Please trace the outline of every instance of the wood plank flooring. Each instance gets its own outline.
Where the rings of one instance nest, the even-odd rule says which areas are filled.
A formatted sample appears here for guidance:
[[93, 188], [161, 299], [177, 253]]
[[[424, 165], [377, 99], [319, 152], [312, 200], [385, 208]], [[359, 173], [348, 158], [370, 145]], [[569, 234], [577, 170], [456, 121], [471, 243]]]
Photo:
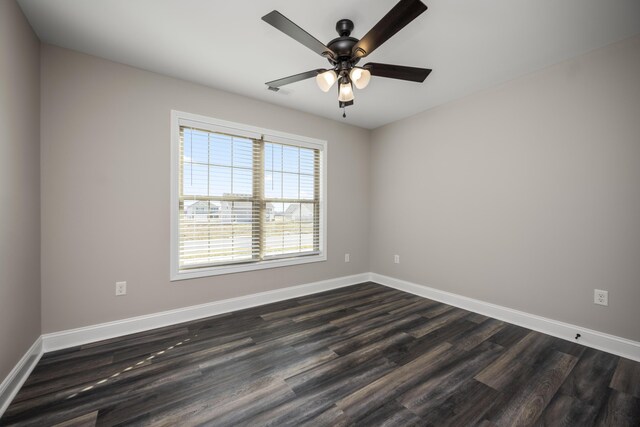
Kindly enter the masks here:
[[507, 426], [524, 425], [547, 426], [640, 426], [640, 364], [626, 359], [372, 283], [363, 284], [45, 354], [0, 421], [0, 425], [56, 426], [174, 426], [200, 425], [231, 426]]

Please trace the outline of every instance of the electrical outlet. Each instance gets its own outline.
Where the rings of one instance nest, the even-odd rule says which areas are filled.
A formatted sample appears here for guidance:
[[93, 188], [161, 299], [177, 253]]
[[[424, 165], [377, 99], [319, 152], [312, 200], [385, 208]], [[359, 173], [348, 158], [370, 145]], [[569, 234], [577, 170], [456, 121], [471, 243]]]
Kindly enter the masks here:
[[399, 264], [400, 262], [400, 256], [396, 254], [395, 256], [394, 254], [394, 262], [395, 264]]
[[604, 306], [608, 306], [608, 291], [596, 289], [594, 289], [594, 304], [602, 305]]
[[125, 281], [121, 281], [123, 282], [116, 282], [115, 293], [116, 296], [119, 296], [126, 295], [127, 291], [127, 282]]
[[349, 253], [345, 253], [345, 255], [344, 259], [345, 263], [349, 263], [350, 261], [350, 255]]

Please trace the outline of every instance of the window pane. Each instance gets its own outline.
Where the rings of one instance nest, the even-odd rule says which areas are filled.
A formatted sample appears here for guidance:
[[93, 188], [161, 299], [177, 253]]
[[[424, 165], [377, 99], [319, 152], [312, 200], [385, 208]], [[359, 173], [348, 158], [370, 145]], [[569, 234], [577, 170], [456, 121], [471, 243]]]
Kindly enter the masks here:
[[185, 203], [182, 213], [180, 232], [180, 263], [184, 266], [246, 260], [252, 259], [255, 253], [252, 235], [252, 202], [220, 202], [190, 201]]
[[248, 224], [252, 223], [253, 217], [253, 213], [252, 208], [253, 202], [233, 202], [233, 212], [234, 216], [233, 219], [234, 223], [239, 224]]
[[312, 203], [302, 203], [302, 213], [300, 217], [300, 250], [303, 252], [316, 250], [314, 243], [314, 235], [318, 232], [315, 219], [315, 205]]
[[271, 199], [278, 198], [282, 198], [282, 173], [278, 172], [272, 172], [266, 171], [265, 176], [264, 189], [265, 197]]
[[269, 144], [271, 147], [271, 153], [270, 157], [271, 165], [271, 170], [276, 171], [282, 171], [282, 145], [276, 144]]
[[[300, 214], [300, 221], [310, 227], [312, 227], [314, 222], [314, 203], [301, 203]], [[311, 231], [311, 228], [308, 229]]]
[[216, 166], [211, 166], [209, 174], [209, 183], [210, 187], [209, 196], [223, 196], [231, 194], [231, 182], [232, 170], [230, 167]]
[[314, 250], [314, 236], [313, 232], [303, 232], [300, 237], [300, 252], [313, 252]]
[[265, 236], [265, 256], [282, 254], [282, 241], [284, 217], [285, 212], [283, 203], [270, 203], [272, 212], [265, 223], [264, 238]]
[[269, 202], [265, 204], [264, 215], [264, 219], [265, 223], [275, 221], [275, 208], [274, 203]]
[[265, 143], [264, 146], [264, 164], [265, 170], [269, 171], [273, 170], [273, 144], [269, 143]]
[[284, 145], [286, 146], [282, 146], [283, 156], [283, 171], [288, 172], [299, 173], [299, 148], [295, 147], [288, 146]]
[[185, 132], [184, 137], [184, 146], [183, 153], [184, 161], [187, 162], [203, 163], [205, 164], [209, 162], [208, 155], [209, 148], [208, 143], [208, 137], [206, 133], [195, 130], [189, 130], [189, 132]]
[[273, 203], [268, 209], [268, 213], [265, 219], [265, 240], [266, 244], [265, 253], [266, 257], [315, 251], [314, 250], [314, 237], [317, 230], [314, 219], [314, 203]]
[[220, 165], [231, 166], [232, 137], [225, 135], [210, 133], [210, 138], [211, 164]]
[[301, 203], [300, 226], [300, 251], [302, 252], [315, 250], [314, 243], [314, 233], [316, 232], [315, 221], [315, 205], [312, 203]]
[[235, 196], [246, 197], [252, 196], [253, 192], [253, 175], [251, 170], [247, 169], [243, 169], [233, 168], [233, 187], [232, 191]]
[[306, 175], [300, 175], [300, 199], [314, 199], [314, 177]]
[[314, 151], [310, 149], [300, 148], [300, 173], [305, 174], [312, 175], [315, 173], [314, 168]]
[[283, 198], [288, 199], [297, 199], [299, 196], [299, 185], [298, 181], [299, 175], [295, 174], [287, 173], [283, 173]]
[[292, 234], [297, 232], [296, 226], [291, 219], [295, 216], [295, 208], [291, 208], [293, 204], [281, 203], [274, 203], [275, 213], [273, 221], [265, 223], [265, 238], [266, 246], [265, 255], [270, 256], [286, 254], [292, 251], [289, 242]]
[[245, 139], [234, 137], [233, 140], [233, 166], [238, 167], [253, 168], [253, 140]]
[[185, 163], [183, 167], [183, 195], [207, 195], [208, 193], [207, 166], [197, 164]]

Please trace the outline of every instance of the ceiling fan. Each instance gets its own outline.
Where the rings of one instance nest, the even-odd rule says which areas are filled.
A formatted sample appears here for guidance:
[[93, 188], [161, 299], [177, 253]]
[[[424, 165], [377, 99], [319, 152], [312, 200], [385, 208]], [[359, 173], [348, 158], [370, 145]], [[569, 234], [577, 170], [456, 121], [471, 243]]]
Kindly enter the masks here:
[[327, 92], [338, 81], [338, 92], [339, 108], [344, 108], [354, 104], [353, 84], [358, 89], [364, 89], [369, 83], [371, 76], [385, 77], [422, 83], [432, 70], [428, 69], [369, 62], [360, 67], [355, 65], [362, 59], [367, 56], [426, 10], [427, 6], [419, 0], [401, 0], [360, 40], [349, 36], [355, 27], [350, 19], [340, 19], [335, 26], [339, 36], [325, 45], [280, 13], [275, 10], [262, 17], [261, 19], [328, 60], [331, 65], [329, 69], [317, 69], [267, 82], [268, 89], [276, 91], [282, 86], [310, 78], [315, 77], [318, 85], [322, 91]]

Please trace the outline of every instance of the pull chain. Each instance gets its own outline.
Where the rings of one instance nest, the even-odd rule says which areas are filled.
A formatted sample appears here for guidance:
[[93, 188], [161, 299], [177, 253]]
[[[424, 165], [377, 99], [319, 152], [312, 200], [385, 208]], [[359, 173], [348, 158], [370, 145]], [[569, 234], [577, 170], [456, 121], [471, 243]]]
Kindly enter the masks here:
[[343, 118], [346, 118], [346, 112], [344, 106], [343, 109]]

